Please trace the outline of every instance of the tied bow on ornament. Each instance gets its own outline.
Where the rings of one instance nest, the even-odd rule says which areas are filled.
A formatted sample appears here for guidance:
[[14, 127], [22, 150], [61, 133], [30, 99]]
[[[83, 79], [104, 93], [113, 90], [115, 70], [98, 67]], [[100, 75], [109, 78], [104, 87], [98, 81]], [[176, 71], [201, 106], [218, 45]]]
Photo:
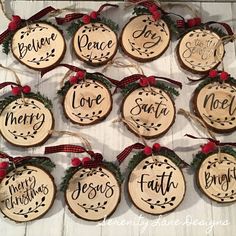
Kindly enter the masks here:
[[189, 19], [188, 19], [186, 23], [185, 19], [177, 20], [176, 23], [177, 27], [180, 28], [190, 28], [198, 26], [200, 26], [202, 22], [201, 23], [201, 18], [197, 17]]
[[27, 85], [23, 86], [17, 83], [11, 82], [5, 82], [0, 84], [0, 89], [2, 89], [7, 86], [11, 85], [11, 93], [15, 96], [17, 96], [21, 94], [21, 93], [25, 94], [29, 94], [31, 91], [31, 87]]

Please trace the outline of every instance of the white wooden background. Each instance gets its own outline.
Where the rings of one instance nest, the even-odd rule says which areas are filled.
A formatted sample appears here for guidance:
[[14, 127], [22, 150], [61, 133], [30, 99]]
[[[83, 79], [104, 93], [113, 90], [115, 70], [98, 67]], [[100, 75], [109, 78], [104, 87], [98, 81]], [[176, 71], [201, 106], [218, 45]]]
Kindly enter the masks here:
[[[184, 172], [187, 184], [187, 191], [183, 203], [173, 212], [162, 217], [151, 216], [138, 211], [131, 203], [124, 188], [120, 205], [110, 219], [113, 220], [103, 225], [100, 225], [75, 218], [68, 210], [65, 204], [62, 193], [58, 192], [54, 205], [45, 217], [32, 223], [16, 224], [0, 216], [0, 236], [61, 236], [88, 235], [94, 236], [123, 235], [127, 236], [150, 235], [188, 236], [207, 235], [208, 226], [214, 221], [216, 225], [212, 229], [208, 234], [212, 236], [231, 236], [236, 234], [236, 204], [223, 206], [210, 201], [195, 188], [192, 173], [185, 170]], [[0, 63], [15, 69], [20, 72], [19, 76], [24, 84], [30, 84], [34, 91], [39, 91], [53, 100], [53, 112], [56, 119], [55, 129], [84, 132], [92, 143], [94, 150], [102, 152], [107, 160], [115, 161], [115, 157], [122, 149], [138, 140], [133, 134], [129, 133], [122, 124], [113, 124], [112, 120], [118, 117], [119, 106], [121, 102], [121, 95], [117, 94], [114, 97], [114, 105], [112, 113], [104, 122], [94, 126], [82, 128], [72, 124], [64, 118], [60, 101], [56, 95], [60, 80], [67, 69], [58, 68], [41, 79], [39, 73], [28, 69], [14, 60], [12, 55], [7, 56], [0, 53]], [[154, 74], [169, 77], [182, 82], [184, 86], [181, 92], [181, 96], [177, 98], [176, 103], [177, 108], [183, 107], [188, 110], [190, 97], [195, 87], [194, 85], [187, 85], [186, 72], [180, 70], [176, 62], [175, 55], [176, 42], [172, 42], [163, 56], [156, 61], [141, 65], [146, 75]], [[181, 158], [190, 163], [194, 154], [199, 148], [200, 142], [183, 137], [185, 133], [200, 135], [195, 127], [183, 117], [178, 115], [175, 124], [165, 136], [156, 141], [175, 150]], [[88, 11], [95, 9], [102, 3], [97, 1], [92, 2], [54, 1], [11, 1], [10, 5], [14, 13], [26, 18], [45, 7], [51, 5], [56, 8], [71, 6]], [[199, 11], [204, 23], [209, 20], [224, 21], [230, 24], [236, 31], [236, 3], [200, 3], [193, 3]], [[45, 146], [70, 143], [71, 144], [80, 144], [78, 138], [64, 136], [60, 138], [51, 138], [44, 146], [31, 149], [16, 148], [8, 144], [1, 138], [0, 143], [0, 149], [12, 155], [24, 155], [28, 154], [43, 155]], [[57, 165], [53, 173], [58, 186], [65, 170], [74, 154], [55, 154], [50, 156]], [[226, 70], [236, 77], [236, 66], [235, 43], [226, 46], [227, 51], [224, 63]], [[112, 11], [108, 15], [122, 27], [130, 16], [129, 12], [121, 9]], [[134, 70], [110, 68], [105, 74], [119, 80], [124, 77], [137, 72]], [[68, 40], [68, 49], [64, 61], [79, 66], [85, 66], [71, 53]], [[13, 74], [0, 69], [0, 82], [14, 80]], [[6, 30], [8, 21], [0, 11], [0, 31]], [[223, 141], [233, 141], [235, 136], [231, 134], [226, 136], [216, 136]], [[177, 7], [176, 12], [184, 13], [183, 9]], [[128, 159], [121, 167], [123, 172], [127, 164]], [[117, 57], [124, 56], [118, 52]], [[133, 61], [126, 58], [127, 63]], [[95, 69], [84, 67], [91, 71]], [[221, 220], [221, 226], [217, 224]]]

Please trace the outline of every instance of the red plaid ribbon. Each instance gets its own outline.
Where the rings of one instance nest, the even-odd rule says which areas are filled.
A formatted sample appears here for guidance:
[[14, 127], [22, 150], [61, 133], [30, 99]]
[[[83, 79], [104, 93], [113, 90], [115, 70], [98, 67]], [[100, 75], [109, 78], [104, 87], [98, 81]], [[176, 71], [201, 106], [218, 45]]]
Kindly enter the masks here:
[[[136, 74], [126, 77], [120, 81], [117, 87], [118, 87], [122, 89], [124, 88], [129, 84], [137, 81], [141, 79], [139, 78], [147, 78], [146, 76], [139, 74]], [[182, 88], [182, 83], [168, 78], [162, 77], [152, 76], [155, 77], [157, 79], [163, 80], [171, 83], [179, 87], [180, 88]]]
[[20, 85], [16, 83], [12, 82], [2, 82], [4, 83], [0, 83], [0, 89], [6, 88], [5, 87], [10, 85], [14, 85], [19, 87]]
[[[204, 80], [209, 77], [210, 79], [208, 71], [206, 75], [205, 73], [205, 75], [198, 79], [192, 79], [188, 77], [186, 78], [191, 82], [198, 82]], [[220, 73], [224, 71], [218, 70], [217, 69], [218, 73]], [[210, 78], [214, 80], [216, 78]]]
[[144, 149], [145, 145], [144, 145], [141, 143], [136, 143], [127, 147], [116, 157], [118, 161], [119, 164], [121, 164], [127, 157], [132, 151], [134, 149]]
[[236, 143], [232, 142], [221, 142], [218, 140], [213, 139], [211, 138], [207, 138], [197, 137], [189, 134], [185, 134], [185, 136], [186, 136], [193, 139], [200, 139], [207, 140], [214, 143], [218, 146], [231, 146], [236, 147]]
[[[67, 68], [75, 72], [83, 71], [86, 72], [85, 70], [81, 69], [78, 67], [72, 65], [66, 64], [58, 64], [58, 65], [52, 68], [44, 70], [41, 72], [41, 76], [42, 78], [45, 74], [54, 69], [57, 67], [62, 66]], [[118, 87], [120, 82], [121, 81], [118, 81], [114, 79], [108, 77], [100, 73], [97, 72], [92, 74], [95, 74], [100, 75], [107, 79], [109, 81], [113, 84]]]
[[[64, 17], [62, 18], [56, 17], [56, 20], [57, 24], [62, 25], [62, 24], [70, 22], [76, 19], [79, 19], [85, 15], [87, 14], [81, 13], [74, 13], [72, 14], [68, 14]], [[109, 7], [118, 7], [118, 5], [114, 4], [104, 4], [102, 5], [101, 5], [97, 12], [98, 14], [102, 11], [103, 11], [104, 8]]]
[[[53, 11], [56, 11], [56, 9], [50, 6], [48, 7], [47, 7], [37, 13], [29, 18], [29, 19], [23, 21], [35, 21], [40, 19], [49, 13]], [[7, 30], [3, 32], [0, 36], [0, 44], [2, 44], [7, 36], [12, 32], [8, 29]], [[18, 28], [20, 25], [19, 23]]]
[[61, 152], [70, 153], [87, 153], [91, 156], [91, 160], [84, 163], [83, 166], [83, 167], [88, 168], [95, 168], [102, 164], [103, 156], [99, 153], [95, 153], [92, 151], [87, 150], [83, 147], [82, 146], [66, 144], [67, 145], [62, 145], [47, 147], [45, 149], [45, 154], [49, 154]]

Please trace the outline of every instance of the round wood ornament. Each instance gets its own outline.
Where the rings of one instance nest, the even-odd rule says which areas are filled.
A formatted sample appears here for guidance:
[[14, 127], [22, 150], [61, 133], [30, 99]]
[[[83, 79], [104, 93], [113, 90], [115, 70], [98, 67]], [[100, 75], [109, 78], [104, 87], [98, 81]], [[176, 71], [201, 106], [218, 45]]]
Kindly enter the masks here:
[[213, 153], [209, 154], [202, 162], [199, 167], [196, 173], [196, 180], [198, 185], [203, 193], [209, 198], [217, 202], [222, 203], [228, 203], [236, 201], [236, 157], [231, 154], [221, 151], [222, 152]]
[[77, 83], [72, 85], [65, 94], [63, 103], [65, 115], [74, 123], [81, 125], [89, 125], [93, 124], [98, 123], [104, 119], [108, 116], [112, 109], [112, 104], [113, 102], [110, 90], [105, 83], [101, 82], [103, 81], [93, 79], [93, 78], [89, 79], [85, 79], [81, 80]]
[[155, 215], [164, 214], [172, 211], [179, 206], [183, 199], [185, 194], [186, 186], [184, 177], [180, 169], [171, 159], [164, 155], [156, 154], [143, 158], [134, 168], [131, 172], [128, 179], [128, 191], [131, 199], [135, 206], [142, 211], [151, 214]]
[[236, 128], [236, 102], [235, 98], [236, 92], [236, 83], [232, 83], [231, 81], [223, 81], [211, 79], [208, 79], [208, 82], [204, 81], [195, 91], [192, 100], [192, 104], [195, 114], [204, 121], [208, 128], [218, 133], [224, 133], [233, 132]]
[[28, 96], [23, 99], [19, 96], [17, 96], [5, 105], [1, 112], [0, 117], [0, 132], [4, 139], [10, 143], [16, 146], [25, 147], [31, 147], [43, 144], [50, 136], [49, 131], [53, 129], [54, 123], [54, 119], [52, 114], [50, 110], [46, 106], [43, 102], [36, 98]]
[[168, 93], [162, 89], [154, 86], [142, 87], [140, 86], [127, 94], [123, 101], [121, 108], [122, 117], [125, 121], [125, 124], [129, 130], [137, 135], [140, 135], [147, 139], [156, 138], [163, 134], [167, 132], [174, 122], [175, 120], [175, 115], [176, 111], [174, 103], [172, 99]]
[[117, 51], [118, 45], [118, 41], [116, 33], [112, 30], [109, 26], [102, 22], [92, 22], [94, 23], [85, 24], [80, 27], [75, 33], [72, 42], [75, 53], [78, 58], [88, 64], [94, 66], [99, 66], [104, 65], [114, 57]]
[[32, 221], [37, 219], [41, 217], [46, 214], [51, 207], [55, 199], [56, 189], [53, 178], [48, 172], [41, 168], [37, 166], [29, 164], [18, 167], [7, 174], [0, 184], [0, 209], [3, 214], [8, 218], [16, 222], [22, 223]]
[[14, 34], [12, 38], [11, 50], [15, 58], [21, 63], [32, 69], [37, 70], [43, 70], [47, 68], [52, 67], [59, 63], [63, 58], [66, 50], [66, 46], [64, 38], [61, 32], [54, 26], [48, 23], [42, 22], [34, 22], [36, 23], [31, 23], [18, 29]]
[[117, 207], [120, 200], [121, 191], [120, 186], [114, 174], [108, 169], [102, 165], [95, 168], [87, 168], [83, 167], [76, 171], [69, 181], [68, 186], [65, 192], [65, 196], [66, 202], [71, 212], [76, 216], [83, 219], [90, 221], [98, 221], [110, 216], [114, 212]]
[[152, 61], [161, 56], [165, 52], [168, 47], [170, 40], [170, 31], [168, 26], [164, 20], [159, 18], [156, 22], [150, 14], [144, 15], [140, 15], [132, 18], [125, 26], [122, 31], [120, 40], [121, 42], [121, 46], [125, 54], [137, 61], [144, 62]]
[[[221, 39], [219, 35], [212, 30], [200, 28], [196, 28], [187, 32], [181, 39], [178, 44], [177, 49], [177, 56], [180, 66], [185, 69], [193, 73], [205, 73], [211, 70], [217, 66], [223, 60], [224, 54], [224, 47], [222, 43], [216, 50], [216, 45]], [[217, 51], [217, 56], [216, 54]]]

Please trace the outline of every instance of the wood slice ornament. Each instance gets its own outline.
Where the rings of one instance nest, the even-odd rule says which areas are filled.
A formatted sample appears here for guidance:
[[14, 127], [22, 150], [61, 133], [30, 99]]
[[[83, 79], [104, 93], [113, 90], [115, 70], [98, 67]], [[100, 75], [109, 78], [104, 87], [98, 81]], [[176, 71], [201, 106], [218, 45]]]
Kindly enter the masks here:
[[[172, 91], [176, 96], [179, 93], [174, 89], [169, 87], [161, 82], [155, 80], [154, 76], [146, 77], [140, 75], [140, 79], [139, 83], [135, 83], [126, 87], [128, 88], [123, 90], [125, 97], [123, 100], [121, 108], [121, 114], [124, 122], [128, 129], [135, 134], [139, 136], [142, 136], [147, 139], [156, 138], [162, 135], [168, 131], [173, 124], [175, 120], [175, 116], [176, 112], [175, 105], [173, 100]], [[161, 77], [155, 77], [158, 78], [163, 78]], [[125, 79], [131, 77], [126, 77]]]
[[1, 101], [0, 112], [0, 131], [3, 138], [8, 142], [16, 146], [23, 147], [31, 147], [40, 145], [47, 141], [51, 134], [50, 133], [54, 126], [54, 120], [53, 115], [50, 109], [51, 105], [52, 107], [51, 101], [39, 94], [29, 93], [25, 93], [23, 97], [19, 93], [17, 95], [6, 97]]
[[166, 148], [162, 147], [157, 150], [150, 153], [150, 147], [145, 147], [143, 151], [135, 155], [129, 164], [130, 172], [128, 179], [128, 192], [131, 199], [133, 203], [138, 209], [142, 211], [150, 214], [157, 215], [164, 214], [172, 211], [178, 207], [184, 199], [186, 188], [185, 180], [182, 172], [180, 168], [176, 163], [178, 163], [179, 159], [181, 164], [181, 160], [173, 151]]
[[[212, 200], [221, 203], [230, 203], [236, 201], [236, 153], [230, 146], [218, 147], [214, 146], [210, 141], [209, 143], [204, 145], [203, 150], [197, 154], [193, 163], [198, 163], [194, 166], [196, 169], [196, 181], [202, 193]], [[210, 148], [208, 152], [202, 153], [207, 147]], [[198, 159], [198, 161], [195, 160]]]
[[236, 103], [235, 99], [236, 89], [236, 80], [227, 73], [225, 72], [210, 71], [209, 75], [204, 80], [196, 89], [193, 95], [192, 102], [192, 106], [196, 115], [203, 120], [209, 129], [215, 132], [220, 133], [224, 133], [233, 132], [236, 128]]
[[[20, 160], [25, 163], [23, 164], [18, 163], [15, 168], [11, 165], [5, 177], [1, 180], [0, 185], [0, 209], [3, 215], [9, 219], [14, 221], [18, 223], [22, 223], [32, 221], [40, 218], [47, 213], [52, 206], [55, 199], [56, 189], [55, 183], [53, 178], [49, 172], [49, 168], [56, 166], [52, 162], [44, 157], [27, 157], [26, 160]], [[43, 164], [47, 164], [47, 168], [43, 167]]]

